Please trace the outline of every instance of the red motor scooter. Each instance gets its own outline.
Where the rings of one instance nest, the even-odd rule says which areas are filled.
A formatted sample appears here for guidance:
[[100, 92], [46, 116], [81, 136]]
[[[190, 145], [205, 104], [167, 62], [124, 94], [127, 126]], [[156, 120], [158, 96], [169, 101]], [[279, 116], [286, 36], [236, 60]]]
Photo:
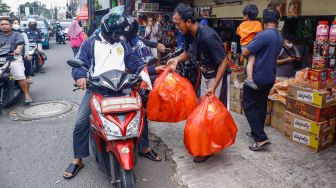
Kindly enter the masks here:
[[[128, 73], [118, 70], [111, 70], [92, 78], [89, 74], [88, 87], [93, 93], [90, 102], [91, 109], [90, 122], [90, 144], [97, 163], [100, 170], [111, 177], [111, 182], [113, 187], [124, 188], [133, 188], [135, 183], [134, 167], [137, 159], [138, 147], [144, 124], [144, 111], [141, 99], [137, 89], [142, 80], [138, 75]], [[87, 69], [83, 67], [84, 63], [77, 59], [66, 61], [71, 67]]]

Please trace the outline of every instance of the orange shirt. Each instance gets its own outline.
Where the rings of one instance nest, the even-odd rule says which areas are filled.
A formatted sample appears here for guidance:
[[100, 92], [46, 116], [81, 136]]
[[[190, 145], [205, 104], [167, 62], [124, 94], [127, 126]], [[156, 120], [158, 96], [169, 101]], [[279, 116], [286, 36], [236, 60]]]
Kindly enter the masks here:
[[255, 35], [259, 32], [263, 30], [262, 24], [258, 21], [245, 21], [241, 23], [237, 29], [237, 30], [236, 34], [240, 36], [241, 37], [240, 42], [242, 46], [245, 46], [252, 41]]

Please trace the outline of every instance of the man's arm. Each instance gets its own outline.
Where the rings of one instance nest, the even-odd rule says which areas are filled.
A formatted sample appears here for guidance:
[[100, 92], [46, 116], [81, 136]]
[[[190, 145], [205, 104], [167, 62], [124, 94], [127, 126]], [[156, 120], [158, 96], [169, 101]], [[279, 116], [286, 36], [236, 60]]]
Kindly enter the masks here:
[[14, 51], [15, 56], [16, 55], [20, 55], [23, 49], [24, 45], [17, 45], [16, 49]]

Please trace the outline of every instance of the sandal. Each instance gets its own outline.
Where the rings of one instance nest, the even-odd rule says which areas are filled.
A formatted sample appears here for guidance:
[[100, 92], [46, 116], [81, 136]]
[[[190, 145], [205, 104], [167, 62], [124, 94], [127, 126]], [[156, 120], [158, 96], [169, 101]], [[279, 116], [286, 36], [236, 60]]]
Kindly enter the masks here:
[[193, 162], [198, 163], [202, 163], [208, 160], [210, 156], [196, 156], [195, 158], [194, 156]]
[[161, 159], [157, 159], [158, 155], [159, 156], [152, 148], [151, 150], [145, 153], [141, 152], [139, 152], [139, 155], [143, 157], [145, 157], [153, 161], [159, 162], [163, 159], [159, 158]]
[[31, 78], [28, 78], [27, 80], [28, 84], [33, 84], [33, 82]]
[[32, 102], [32, 98], [27, 98], [29, 99], [25, 99], [25, 105], [27, 105], [27, 106], [31, 104]]
[[259, 146], [258, 147], [257, 143], [255, 143], [251, 146], [249, 146], [249, 149], [252, 151], [257, 151], [264, 150], [265, 149], [267, 145], [272, 144], [270, 143], [272, 142], [268, 141], [263, 144]]
[[64, 173], [63, 177], [66, 179], [70, 179], [76, 176], [79, 171], [84, 167], [84, 164], [83, 163], [79, 164], [75, 164], [71, 163], [70, 164], [68, 167], [65, 171], [65, 173], [71, 173], [71, 175], [70, 176], [66, 176]]

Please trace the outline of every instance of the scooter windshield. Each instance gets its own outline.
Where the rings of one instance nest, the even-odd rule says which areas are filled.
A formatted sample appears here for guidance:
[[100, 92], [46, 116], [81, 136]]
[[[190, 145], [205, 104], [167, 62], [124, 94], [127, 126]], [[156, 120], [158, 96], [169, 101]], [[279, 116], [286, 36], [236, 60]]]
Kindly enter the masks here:
[[[113, 92], [113, 93], [117, 93], [124, 89], [131, 89], [141, 78], [137, 75], [133, 74], [129, 74], [123, 71], [117, 70], [110, 70], [98, 76], [98, 82], [97, 84], [98, 86]], [[92, 79], [95, 80], [95, 79], [96, 78]]]

